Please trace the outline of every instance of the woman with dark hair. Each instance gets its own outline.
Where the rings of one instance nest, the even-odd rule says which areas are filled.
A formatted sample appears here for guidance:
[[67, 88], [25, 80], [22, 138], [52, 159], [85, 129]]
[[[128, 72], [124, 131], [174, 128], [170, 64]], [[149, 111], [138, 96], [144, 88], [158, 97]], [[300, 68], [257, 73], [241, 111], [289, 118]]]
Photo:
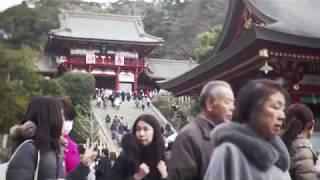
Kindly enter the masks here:
[[[61, 103], [58, 99], [51, 97], [36, 97], [31, 100], [24, 117], [24, 122], [30, 122], [34, 124], [36, 128], [35, 131], [30, 139], [33, 140], [22, 144], [9, 164], [6, 176], [6, 180], [29, 180], [34, 179], [38, 159], [40, 159], [38, 172], [37, 176], [39, 180], [65, 178], [65, 169], [63, 161], [64, 161], [60, 146], [60, 137], [62, 134], [64, 120], [63, 115], [63, 108]], [[89, 165], [91, 165], [96, 155], [90, 147], [85, 153], [81, 163], [74, 171], [70, 173], [67, 179], [74, 180], [78, 180], [85, 179], [89, 172]], [[40, 156], [38, 156], [38, 151], [40, 152]]]
[[284, 142], [289, 150], [290, 155], [291, 159], [290, 170], [290, 174], [293, 180], [317, 180], [317, 172], [315, 166], [317, 159], [317, 153], [313, 148], [310, 139], [313, 133], [315, 124], [314, 117], [313, 113], [309, 107], [303, 104], [297, 103], [289, 106], [286, 113], [287, 118], [287, 122], [285, 131], [283, 135]]
[[158, 180], [167, 178], [167, 170], [166, 166], [164, 162], [164, 154], [165, 150], [164, 141], [161, 134], [160, 129], [160, 125], [157, 119], [151, 115], [145, 114], [138, 117], [133, 126], [132, 130], [132, 134], [125, 135], [122, 140], [122, 144], [123, 150], [116, 161], [112, 169], [111, 178], [109, 179], [116, 180], [123, 180], [127, 179], [142, 180]]
[[284, 111], [286, 103], [285, 96], [285, 92], [281, 85], [276, 81], [263, 79], [249, 81], [246, 85], [242, 87], [236, 100], [236, 113], [234, 118], [236, 122], [220, 125], [214, 129], [211, 135], [211, 140], [215, 148], [212, 155], [204, 180], [213, 180], [211, 179], [228, 180], [242, 179], [249, 180], [268, 180], [272, 179], [283, 180], [289, 180], [290, 176], [288, 172], [289, 166], [289, 154], [285, 145], [281, 139], [277, 136], [279, 132], [285, 117]]

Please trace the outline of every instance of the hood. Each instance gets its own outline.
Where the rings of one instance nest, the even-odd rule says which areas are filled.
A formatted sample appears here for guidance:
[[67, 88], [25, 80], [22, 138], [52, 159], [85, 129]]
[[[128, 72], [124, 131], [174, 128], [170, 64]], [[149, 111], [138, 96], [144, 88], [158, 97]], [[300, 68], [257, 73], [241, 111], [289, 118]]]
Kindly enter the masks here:
[[134, 152], [135, 153], [139, 152], [140, 147], [139, 146], [134, 135], [129, 133], [130, 134], [125, 134], [122, 138], [121, 142], [121, 146], [124, 151]]
[[19, 125], [15, 125], [10, 128], [10, 136], [14, 139], [20, 140], [24, 141], [24, 140], [32, 138], [35, 134], [36, 130], [36, 126], [33, 122], [29, 121], [27, 121], [23, 124]]
[[230, 123], [226, 124], [222, 124], [216, 127], [214, 131], [211, 134], [211, 140], [215, 148], [226, 141], [235, 145], [240, 149], [250, 162], [254, 164], [257, 168], [263, 171], [267, 170], [274, 165], [275, 165], [283, 171], [287, 171], [289, 167], [289, 154], [287, 149], [281, 138], [277, 136], [269, 140], [265, 140], [250, 128], [248, 126], [236, 123]]
[[311, 141], [308, 139], [296, 139], [292, 142], [291, 149], [294, 153], [295, 152], [302, 148], [306, 147], [307, 148], [313, 149]]

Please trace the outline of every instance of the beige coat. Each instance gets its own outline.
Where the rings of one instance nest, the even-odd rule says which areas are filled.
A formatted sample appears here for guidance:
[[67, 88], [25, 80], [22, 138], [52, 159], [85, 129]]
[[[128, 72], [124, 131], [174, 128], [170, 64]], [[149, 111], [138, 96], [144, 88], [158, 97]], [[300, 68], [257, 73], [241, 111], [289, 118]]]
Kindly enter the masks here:
[[317, 153], [312, 148], [311, 142], [307, 139], [298, 139], [293, 142], [292, 147], [290, 150], [291, 162], [290, 169], [290, 173], [292, 177], [293, 180], [317, 180], [317, 175], [315, 167], [315, 165], [317, 158]]

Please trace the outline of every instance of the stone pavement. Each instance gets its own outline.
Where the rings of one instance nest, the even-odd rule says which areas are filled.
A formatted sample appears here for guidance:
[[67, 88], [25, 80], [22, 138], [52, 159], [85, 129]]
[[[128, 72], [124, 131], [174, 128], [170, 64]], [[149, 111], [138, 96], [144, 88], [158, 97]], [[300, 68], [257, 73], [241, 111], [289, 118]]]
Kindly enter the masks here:
[[94, 108], [93, 108], [100, 120], [101, 120], [104, 122], [105, 122], [105, 118], [107, 114], [109, 114], [111, 118], [112, 121], [115, 115], [116, 115], [120, 118], [122, 115], [126, 123], [127, 121], [130, 128], [133, 124], [137, 117], [145, 113], [154, 115], [157, 118], [159, 118], [157, 114], [155, 113], [151, 107], [145, 107], [147, 108], [143, 111], [140, 105], [139, 109], [138, 107], [137, 109], [133, 100], [129, 101], [131, 102], [126, 101], [122, 102], [122, 103], [119, 110], [115, 110], [109, 103], [107, 108], [106, 109], [102, 108], [98, 108], [94, 106]]

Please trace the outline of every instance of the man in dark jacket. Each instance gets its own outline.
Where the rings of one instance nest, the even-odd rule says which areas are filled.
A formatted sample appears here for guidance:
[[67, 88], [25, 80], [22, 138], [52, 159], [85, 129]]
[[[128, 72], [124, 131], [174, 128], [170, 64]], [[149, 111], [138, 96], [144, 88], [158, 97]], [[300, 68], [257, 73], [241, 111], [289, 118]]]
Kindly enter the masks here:
[[200, 95], [199, 100], [201, 111], [197, 117], [186, 125], [180, 132], [175, 141], [172, 148], [171, 157], [168, 163], [168, 168], [169, 172], [168, 176], [168, 180], [202, 180], [205, 174], [213, 149], [213, 147], [210, 143], [210, 133], [215, 126], [221, 123], [230, 121], [234, 110], [234, 96], [231, 87], [227, 82], [221, 81], [210, 81], [203, 88]]
[[109, 180], [111, 171], [111, 162], [109, 158], [109, 153], [108, 149], [103, 149], [103, 151], [104, 157], [99, 160], [98, 165], [97, 165], [95, 170], [96, 180]]

